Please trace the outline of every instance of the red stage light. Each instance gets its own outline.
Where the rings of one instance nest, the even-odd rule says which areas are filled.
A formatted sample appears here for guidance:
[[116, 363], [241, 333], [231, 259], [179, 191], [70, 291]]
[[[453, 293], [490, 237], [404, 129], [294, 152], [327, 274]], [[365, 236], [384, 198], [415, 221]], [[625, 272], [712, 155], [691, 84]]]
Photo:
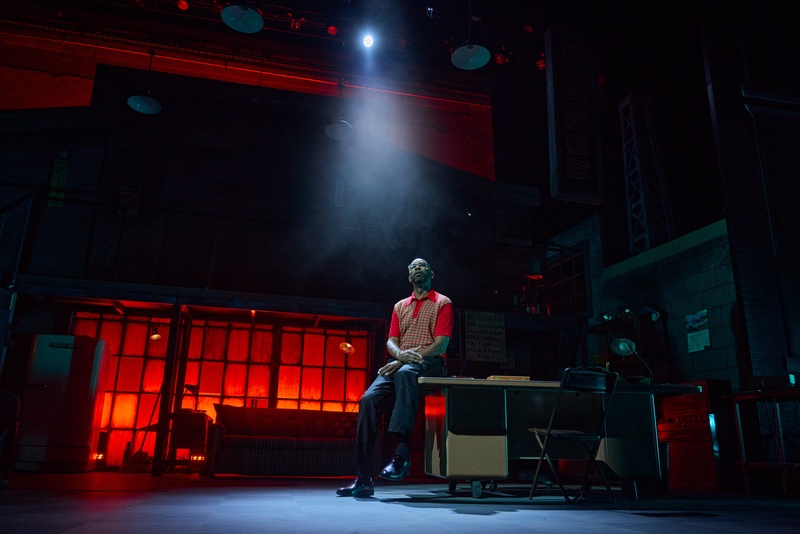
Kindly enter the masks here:
[[186, 11], [190, 8], [189, 3], [187, 0], [178, 0], [176, 3], [177, 7], [182, 11]]
[[338, 28], [334, 25], [329, 25], [327, 29], [327, 33], [332, 36], [337, 34], [338, 32]]

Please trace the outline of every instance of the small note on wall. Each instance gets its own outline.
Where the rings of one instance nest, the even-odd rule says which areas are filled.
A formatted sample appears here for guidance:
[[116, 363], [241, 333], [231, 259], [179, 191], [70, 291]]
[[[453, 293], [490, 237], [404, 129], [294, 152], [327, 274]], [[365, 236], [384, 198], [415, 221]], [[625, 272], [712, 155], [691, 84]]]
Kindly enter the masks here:
[[505, 316], [501, 313], [470, 311], [465, 311], [465, 353], [466, 359], [476, 361], [507, 362], [508, 358], [505, 340]]
[[684, 316], [685, 318], [689, 353], [702, 351], [711, 347], [709, 326], [708, 321], [708, 310], [702, 310], [694, 314]]

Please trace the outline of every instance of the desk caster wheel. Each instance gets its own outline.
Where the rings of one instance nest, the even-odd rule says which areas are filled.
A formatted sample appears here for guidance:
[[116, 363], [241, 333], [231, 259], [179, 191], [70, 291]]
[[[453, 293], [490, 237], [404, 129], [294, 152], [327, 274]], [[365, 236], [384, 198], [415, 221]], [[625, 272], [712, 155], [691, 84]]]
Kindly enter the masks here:
[[475, 481], [471, 481], [471, 485], [472, 497], [477, 499], [481, 497], [483, 486], [482, 482], [479, 480], [473, 480]]
[[456, 492], [457, 482], [456, 480], [452, 479], [448, 481], [448, 491], [450, 494], [454, 494]]

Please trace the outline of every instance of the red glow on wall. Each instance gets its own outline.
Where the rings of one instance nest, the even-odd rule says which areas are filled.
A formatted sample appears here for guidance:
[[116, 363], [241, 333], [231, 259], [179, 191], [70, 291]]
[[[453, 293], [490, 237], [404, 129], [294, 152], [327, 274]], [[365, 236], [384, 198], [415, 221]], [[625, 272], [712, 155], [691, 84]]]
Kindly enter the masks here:
[[344, 335], [340, 338], [333, 336], [328, 336], [325, 349], [325, 356], [326, 358], [325, 365], [329, 367], [345, 367], [345, 354], [340, 350], [339, 345], [344, 339]]
[[200, 367], [199, 362], [193, 361], [187, 362], [185, 378], [184, 384], [199, 384], [199, 371]]
[[229, 361], [246, 361], [248, 357], [249, 351], [250, 331], [243, 329], [231, 329], [228, 340], [227, 357]]
[[101, 418], [101, 428], [107, 428], [109, 424], [112, 403], [113, 393], [107, 391], [104, 396], [103, 410]]
[[324, 379], [323, 398], [326, 400], [334, 400], [341, 401], [344, 397], [344, 377], [345, 379], [344, 369], [329, 369], [326, 370]]
[[347, 383], [346, 400], [351, 401], [358, 401], [363, 393], [366, 382], [366, 372], [359, 370], [347, 370]]
[[323, 411], [339, 412], [343, 412], [343, 403], [337, 402], [324, 402], [322, 408]]
[[269, 363], [271, 360], [273, 340], [273, 333], [268, 330], [257, 330], [252, 333], [250, 356], [251, 363]]
[[282, 338], [281, 355], [280, 361], [284, 364], [299, 364], [301, 360], [302, 350], [302, 335], [298, 333], [292, 333], [284, 331]]
[[224, 395], [227, 396], [244, 396], [247, 379], [247, 366], [243, 364], [230, 364], [226, 369], [224, 382], [225, 380]]
[[281, 366], [279, 372], [278, 389], [277, 394], [280, 399], [295, 399], [299, 398], [300, 384], [300, 368], [295, 366]]
[[111, 424], [113, 427], [132, 428], [136, 419], [138, 398], [138, 394], [116, 394], [113, 399], [113, 409], [111, 417]]
[[270, 378], [270, 367], [263, 365], [251, 365], [249, 371], [248, 380], [247, 395], [250, 397], [268, 397]]
[[108, 448], [106, 453], [107, 461], [107, 465], [122, 465], [127, 451], [128, 453], [132, 452], [132, 447], [133, 431], [124, 431], [116, 430], [109, 433]]
[[131, 323], [126, 324], [125, 335], [122, 350], [122, 354], [131, 355], [141, 355], [145, 354], [145, 347], [146, 341], [149, 335], [149, 329], [147, 324], [143, 323]]
[[157, 392], [160, 390], [164, 374], [164, 360], [158, 359], [152, 359], [147, 361], [146, 360], [144, 376], [142, 382], [142, 391], [147, 392]]
[[205, 335], [203, 343], [203, 356], [205, 359], [222, 361], [225, 357], [226, 353], [227, 337], [227, 327], [208, 327], [205, 331]]
[[[219, 396], [200, 396], [198, 400], [196, 408], [197, 410], [204, 411], [208, 414], [215, 414], [214, 403], [219, 403]], [[243, 400], [239, 399], [231, 399], [230, 402], [225, 403], [228, 404], [238, 406], [243, 406]]]
[[224, 368], [224, 364], [221, 362], [210, 362], [208, 361], [203, 363], [199, 383], [200, 388], [199, 389], [200, 393], [206, 395], [220, 395], [222, 392], [222, 380]]
[[322, 368], [315, 367], [313, 368], [304, 368], [302, 372], [302, 379], [301, 398], [308, 400], [318, 400], [322, 398], [322, 378], [323, 372]]
[[160, 403], [158, 394], [143, 394], [140, 399], [136, 419], [135, 428], [139, 429], [147, 427], [157, 422], [158, 410], [158, 406]]
[[203, 337], [204, 333], [202, 327], [196, 327], [191, 329], [190, 336], [189, 346], [188, 351], [188, 357], [191, 359], [199, 359], [202, 353]]
[[119, 368], [116, 386], [116, 391], [139, 392], [140, 388], [143, 364], [143, 359], [138, 357], [119, 357]]
[[306, 366], [316, 366], [320, 367], [324, 365], [324, 359], [325, 337], [321, 334], [306, 334], [304, 338], [302, 363]]
[[100, 328], [99, 337], [105, 340], [111, 355], [119, 354], [120, 350], [120, 345], [122, 334], [123, 324], [119, 321], [102, 321]]

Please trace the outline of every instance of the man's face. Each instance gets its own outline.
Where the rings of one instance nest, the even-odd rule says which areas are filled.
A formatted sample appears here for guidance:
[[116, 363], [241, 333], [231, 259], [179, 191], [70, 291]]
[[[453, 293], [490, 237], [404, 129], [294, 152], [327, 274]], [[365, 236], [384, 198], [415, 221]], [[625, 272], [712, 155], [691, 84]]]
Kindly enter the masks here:
[[419, 285], [423, 285], [431, 280], [434, 274], [429, 264], [424, 259], [418, 258], [413, 261], [409, 266], [409, 280], [412, 284]]

